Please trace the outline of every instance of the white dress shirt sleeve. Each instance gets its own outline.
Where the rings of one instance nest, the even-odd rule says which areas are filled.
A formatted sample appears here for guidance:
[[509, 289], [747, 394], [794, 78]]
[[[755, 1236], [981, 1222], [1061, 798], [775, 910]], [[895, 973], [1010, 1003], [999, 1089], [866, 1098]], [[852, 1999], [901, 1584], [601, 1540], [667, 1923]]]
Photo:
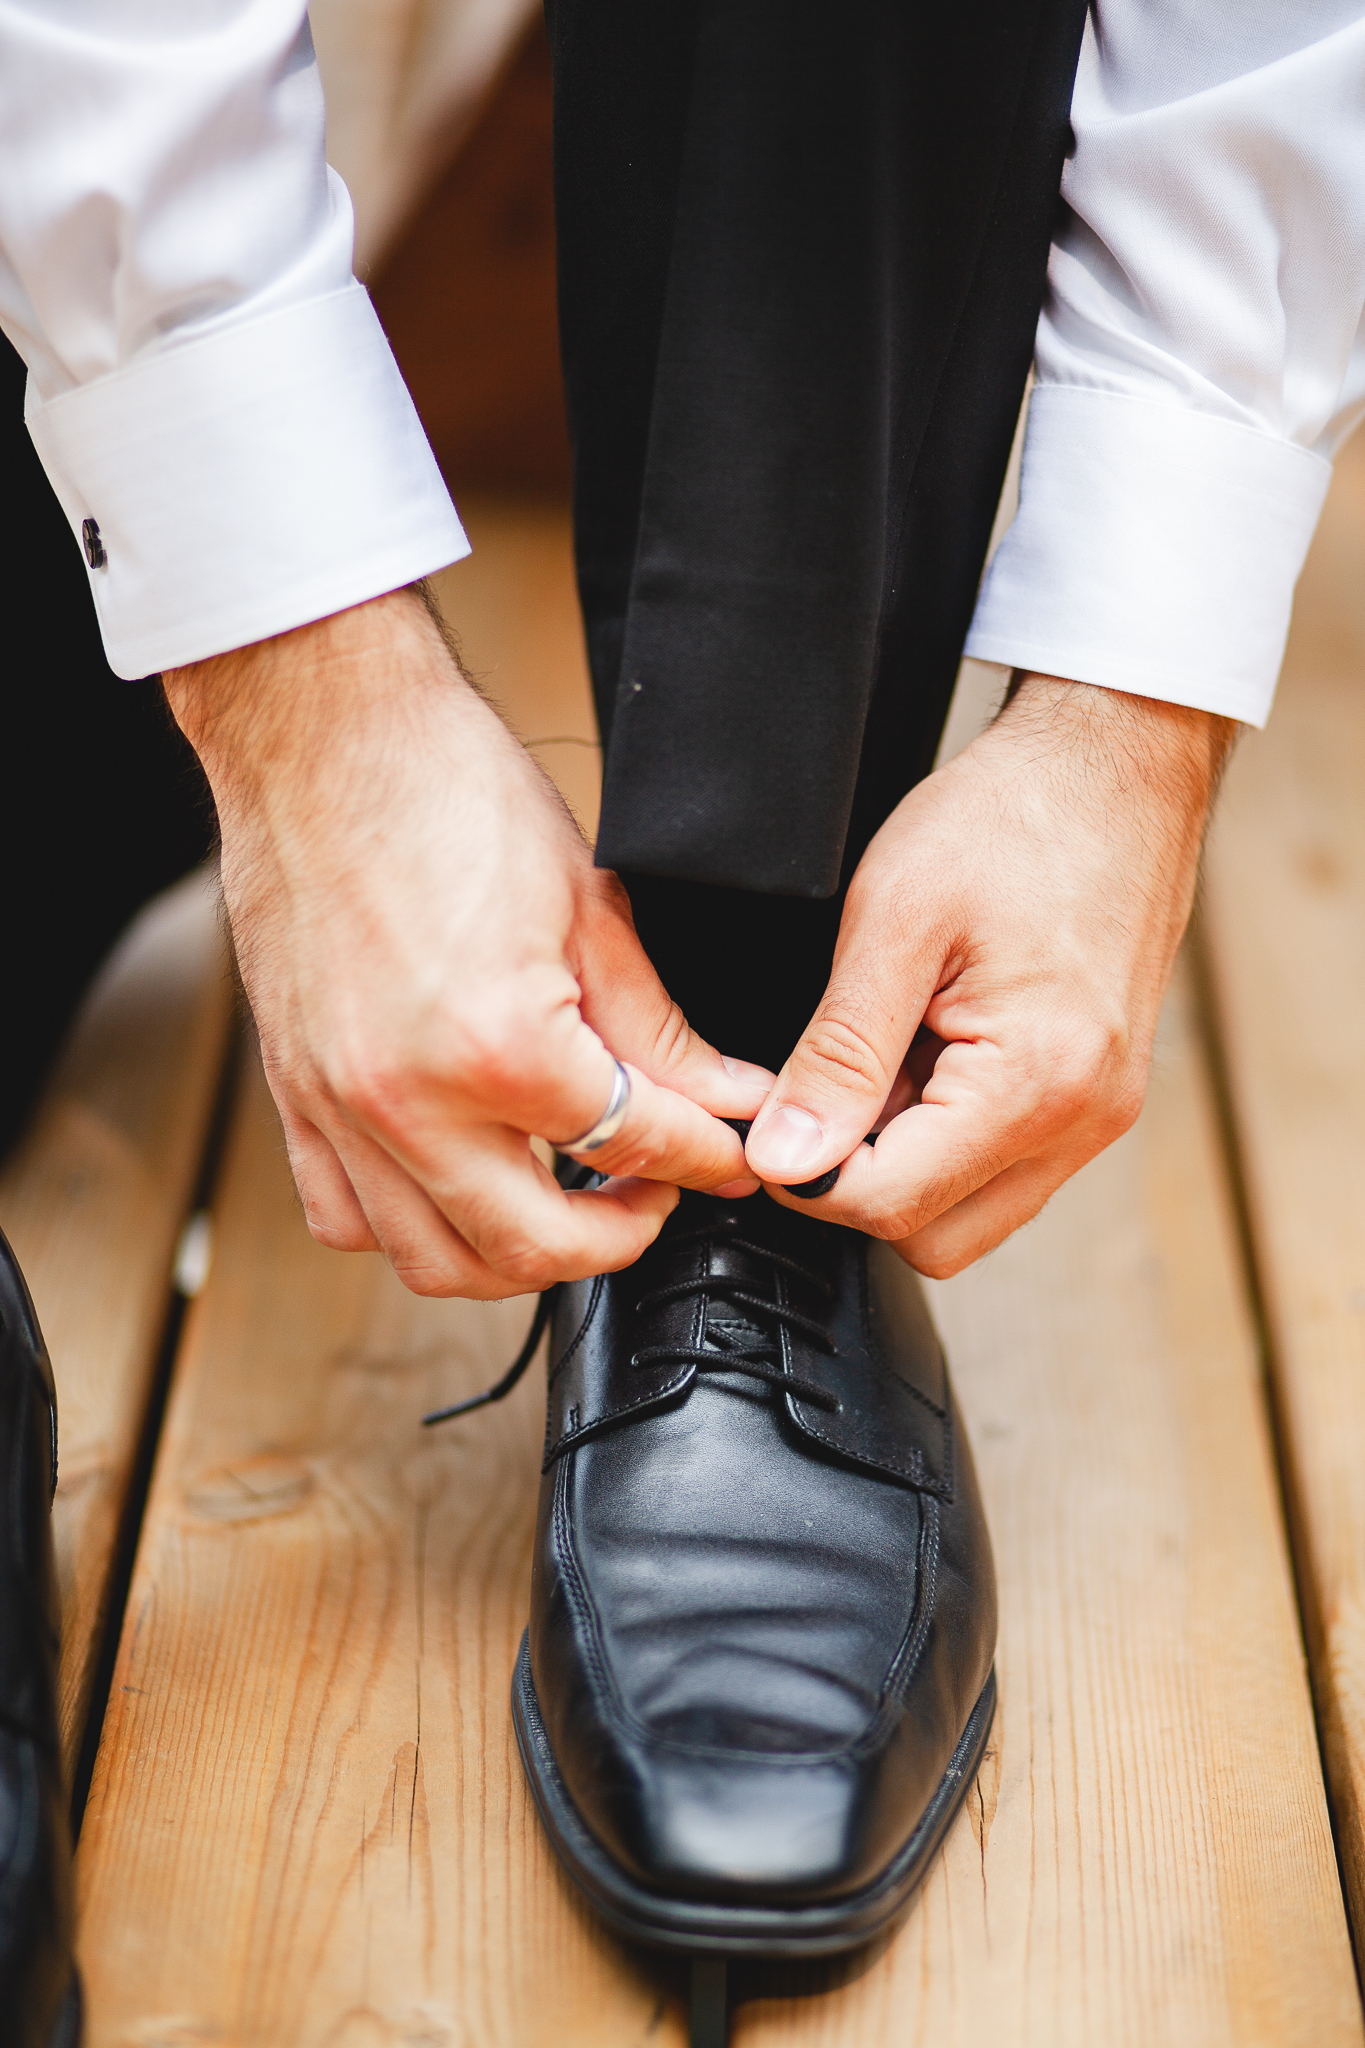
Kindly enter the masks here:
[[1294, 589], [1330, 476], [1330, 457], [1365, 409], [1365, 11], [1359, 1], [1092, 0], [1073, 102], [1074, 153], [1067, 164], [1037, 345], [1018, 511], [984, 579], [966, 651], [971, 656], [1203, 708], [1258, 725], [1269, 715]]
[[416, 580], [469, 552], [465, 537], [369, 299], [352, 274], [352, 211], [344, 185], [325, 165], [322, 91], [301, 0], [0, 0], [0, 324], [28, 363], [28, 427], [78, 540], [87, 520], [99, 526], [90, 580], [111, 667], [136, 677], [256, 641]]

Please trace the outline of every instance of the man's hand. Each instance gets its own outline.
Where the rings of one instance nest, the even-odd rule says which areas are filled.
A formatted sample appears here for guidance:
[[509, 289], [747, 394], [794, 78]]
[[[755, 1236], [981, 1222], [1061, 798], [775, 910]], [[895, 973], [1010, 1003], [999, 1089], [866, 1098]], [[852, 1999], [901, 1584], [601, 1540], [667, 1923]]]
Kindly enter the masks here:
[[[820, 1009], [775, 1086], [747, 1141], [748, 1163], [781, 1202], [891, 1240], [911, 1265], [939, 1278], [959, 1271], [1036, 1214], [1060, 1184], [1132, 1124], [1143, 1100], [1159, 1006], [1191, 908], [1204, 823], [1236, 727], [1210, 714], [1047, 677], [1026, 677], [998, 719], [964, 752], [909, 793], [869, 846], [849, 889], [832, 975]], [[809, 1203], [783, 1192], [781, 1184], [808, 1183], [846, 1160], [834, 1191]], [[875, 1149], [859, 1141], [878, 1127]]]
[[[552, 784], [467, 682], [417, 593], [402, 591], [239, 652], [166, 674], [167, 698], [208, 772], [219, 812], [224, 897], [298, 1187], [313, 1235], [337, 1249], [384, 1249], [404, 1283], [419, 1293], [498, 1297], [629, 1264], [644, 1250], [677, 1200], [677, 1185], [751, 1193], [740, 1141], [718, 1116], [752, 1117], [772, 1076], [723, 1057], [689, 1031], [639, 946], [621, 885], [600, 871]], [[585, 1134], [604, 1113], [614, 1082], [613, 1054], [630, 1064], [631, 1100], [622, 1130], [591, 1162], [616, 1177], [595, 1193], [563, 1193], [530, 1148], [531, 1133], [559, 1143]]]

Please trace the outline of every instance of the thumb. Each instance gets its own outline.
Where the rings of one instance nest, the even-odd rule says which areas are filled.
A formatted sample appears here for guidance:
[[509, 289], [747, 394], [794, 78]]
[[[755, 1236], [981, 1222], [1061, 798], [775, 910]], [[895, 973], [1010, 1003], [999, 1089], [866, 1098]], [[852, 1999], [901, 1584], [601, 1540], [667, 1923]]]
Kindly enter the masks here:
[[938, 963], [914, 952], [902, 930], [887, 931], [885, 918], [851, 916], [851, 904], [846, 911], [831, 977], [820, 1006], [755, 1119], [746, 1147], [747, 1164], [761, 1180], [806, 1192], [808, 1184], [836, 1171], [871, 1131], [888, 1098], [937, 982]]

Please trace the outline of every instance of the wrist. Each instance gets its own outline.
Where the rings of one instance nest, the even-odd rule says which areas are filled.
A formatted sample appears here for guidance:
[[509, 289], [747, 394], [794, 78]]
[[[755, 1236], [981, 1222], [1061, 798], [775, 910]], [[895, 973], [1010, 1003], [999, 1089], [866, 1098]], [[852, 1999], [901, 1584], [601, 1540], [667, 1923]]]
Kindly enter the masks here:
[[246, 789], [333, 750], [376, 722], [392, 723], [397, 698], [412, 701], [462, 682], [452, 649], [417, 591], [404, 589], [269, 639], [164, 673], [162, 682], [171, 712], [198, 755], [217, 796], [227, 789]]
[[995, 727], [1033, 752], [1041, 743], [1078, 788], [1143, 807], [1191, 820], [1201, 830], [1240, 730], [1237, 721], [1197, 708], [1037, 673], [1016, 670]]

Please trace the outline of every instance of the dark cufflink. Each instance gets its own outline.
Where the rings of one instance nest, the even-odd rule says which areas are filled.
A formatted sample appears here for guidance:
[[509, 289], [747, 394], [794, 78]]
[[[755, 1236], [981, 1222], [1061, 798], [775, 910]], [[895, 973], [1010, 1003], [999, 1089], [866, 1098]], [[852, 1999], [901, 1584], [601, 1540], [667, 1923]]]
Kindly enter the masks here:
[[101, 538], [98, 522], [92, 518], [85, 518], [82, 524], [82, 540], [88, 565], [92, 570], [104, 567], [107, 563], [107, 556]]

